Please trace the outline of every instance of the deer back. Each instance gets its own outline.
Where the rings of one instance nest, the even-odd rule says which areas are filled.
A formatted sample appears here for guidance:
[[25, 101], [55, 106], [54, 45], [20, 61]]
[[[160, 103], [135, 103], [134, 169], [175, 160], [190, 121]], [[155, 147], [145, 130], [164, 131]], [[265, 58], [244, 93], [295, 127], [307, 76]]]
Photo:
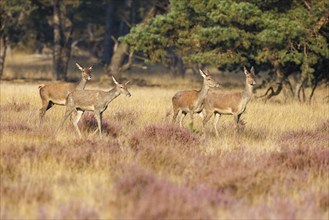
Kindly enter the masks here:
[[178, 107], [185, 108], [189, 108], [193, 107], [198, 97], [198, 95], [199, 91], [195, 90], [191, 90], [187, 91], [180, 91], [175, 94], [172, 99], [172, 101], [173, 105]]
[[65, 104], [65, 102], [67, 95], [75, 90], [76, 84], [74, 83], [55, 83], [53, 84], [49, 84], [44, 86], [40, 88], [40, 96], [44, 98], [46, 98], [55, 103], [58, 103]]
[[238, 111], [241, 105], [242, 97], [242, 93], [209, 93], [205, 101], [205, 107], [207, 111], [212, 111], [212, 112], [216, 111], [223, 114], [231, 114]]

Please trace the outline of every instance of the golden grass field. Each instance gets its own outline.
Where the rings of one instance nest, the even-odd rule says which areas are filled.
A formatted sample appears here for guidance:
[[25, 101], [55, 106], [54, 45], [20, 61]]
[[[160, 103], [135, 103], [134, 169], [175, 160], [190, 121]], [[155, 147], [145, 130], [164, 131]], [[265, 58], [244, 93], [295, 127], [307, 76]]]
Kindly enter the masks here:
[[[189, 117], [185, 119], [185, 129], [171, 124], [167, 112], [171, 110], [171, 97], [180, 89], [198, 89], [202, 83], [200, 77], [193, 76], [175, 80], [168, 75], [126, 74], [125, 78], [132, 80], [131, 97], [120, 96], [111, 103], [103, 115], [104, 134], [102, 139], [90, 132], [96, 128], [96, 123], [91, 114], [86, 114], [80, 124], [84, 138], [78, 139], [73, 127], [68, 120], [62, 131], [56, 136], [55, 131], [65, 111], [65, 107], [55, 106], [46, 113], [44, 127], [39, 129], [38, 111], [41, 105], [37, 84], [46, 82], [50, 74], [50, 60], [38, 63], [41, 67], [36, 78], [43, 81], [19, 80], [1, 82], [1, 97], [0, 101], [1, 119], [1, 190], [1, 219], [116, 219], [129, 218], [156, 219], [160, 218], [245, 219], [328, 219], [329, 213], [329, 104], [323, 100], [328, 94], [328, 88], [322, 87], [316, 91], [314, 103], [304, 104], [292, 101], [284, 103], [280, 97], [266, 103], [258, 100], [251, 100], [242, 118], [246, 125], [240, 133], [234, 133], [232, 116], [222, 116], [219, 123], [220, 137], [216, 138], [212, 129], [212, 120], [207, 124], [206, 135], [192, 132], [187, 128]], [[244, 81], [244, 75], [215, 75], [218, 81], [232, 82], [232, 86], [221, 90], [242, 90]], [[32, 70], [24, 67], [29, 62], [20, 64], [16, 61], [9, 60], [5, 76], [15, 74], [19, 69], [26, 72], [27, 78], [34, 76]], [[98, 76], [85, 88], [107, 90], [111, 87], [111, 79]], [[141, 87], [133, 83], [138, 79], [144, 79], [148, 85], [158, 85]], [[195, 123], [196, 130], [201, 130], [201, 119], [196, 116]], [[71, 75], [78, 74], [72, 64], [70, 70]], [[95, 68], [95, 75], [103, 70]], [[87, 61], [80, 61], [84, 65], [88, 65]], [[48, 76], [43, 79], [42, 73]]]

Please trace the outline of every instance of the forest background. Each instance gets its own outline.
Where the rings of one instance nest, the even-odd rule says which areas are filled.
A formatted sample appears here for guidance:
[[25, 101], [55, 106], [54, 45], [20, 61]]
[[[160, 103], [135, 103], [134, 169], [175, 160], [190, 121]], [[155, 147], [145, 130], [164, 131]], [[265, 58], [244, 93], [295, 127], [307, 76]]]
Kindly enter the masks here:
[[[304, 86], [309, 86], [315, 90], [320, 81], [328, 81], [328, 59], [329, 55], [328, 38], [328, 2], [323, 0], [318, 1], [296, 0], [287, 1], [275, 0], [261, 1], [255, 0], [251, 1], [211, 0], [207, 1], [195, 0], [160, 1], [154, 0], [131, 0], [117, 1], [113, 0], [99, 1], [62, 1], [15, 0], [15, 1], [1, 1], [1, 23], [0, 36], [1, 42], [0, 65], [0, 76], [3, 75], [7, 48], [18, 51], [33, 52], [40, 54], [47, 53], [53, 57], [51, 80], [66, 80], [68, 65], [75, 50], [97, 59], [96, 63], [104, 68], [103, 74], [111, 74], [120, 77], [122, 72], [135, 65], [143, 68], [145, 63], [161, 63], [168, 67], [174, 75], [184, 75], [187, 68], [196, 69], [208, 65], [227, 71], [238, 70], [245, 66], [249, 67], [254, 66], [258, 72], [264, 71], [269, 74], [259, 87], [266, 86], [273, 89], [267, 93], [267, 97], [275, 96], [285, 89], [287, 94], [303, 101], [312, 99], [313, 91], [308, 97], [302, 96]], [[289, 77], [294, 78], [296, 84], [292, 86]], [[272, 82], [276, 82], [275, 88], [267, 85]]]
[[[211, 219], [328, 219], [329, 211], [329, 110], [329, 21], [329, 2], [324, 0], [98, 0], [1, 0], [0, 5], [0, 148], [1, 152], [0, 219], [120, 219], [124, 218], [157, 219], [162, 218]], [[83, 135], [82, 139], [76, 138], [73, 127], [68, 121], [59, 135], [55, 136], [54, 132], [65, 111], [64, 107], [55, 106], [47, 112], [43, 128], [39, 128], [38, 110], [42, 107], [38, 89], [39, 84], [79, 80], [81, 74], [74, 62], [86, 67], [93, 65], [92, 76], [85, 89], [109, 90], [113, 85], [111, 74], [120, 82], [132, 81], [129, 85], [130, 98], [120, 96], [111, 103], [103, 116], [103, 138], [91, 135], [97, 124], [93, 115], [86, 113], [79, 124]], [[235, 131], [232, 116], [222, 116], [219, 121], [219, 137], [215, 136], [212, 122], [208, 123], [203, 134], [201, 119], [195, 116], [195, 129], [189, 129], [187, 116], [183, 128], [171, 123], [172, 97], [179, 90], [200, 89], [203, 82], [198, 69], [208, 68], [212, 77], [221, 84], [222, 88], [211, 88], [212, 92], [241, 92], [245, 86], [244, 65], [248, 70], [253, 66], [256, 72], [256, 83], [253, 96], [242, 118], [241, 131]]]

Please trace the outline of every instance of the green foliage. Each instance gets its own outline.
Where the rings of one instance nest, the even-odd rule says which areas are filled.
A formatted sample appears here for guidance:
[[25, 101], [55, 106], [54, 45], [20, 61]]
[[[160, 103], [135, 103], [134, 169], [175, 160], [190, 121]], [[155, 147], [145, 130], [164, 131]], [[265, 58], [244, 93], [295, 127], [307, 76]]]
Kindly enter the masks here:
[[35, 8], [31, 2], [32, 1], [26, 0], [3, 0], [0, 4], [0, 17], [1, 21], [0, 34], [6, 36], [6, 38], [10, 39], [10, 45], [14, 45], [19, 42], [23, 35], [26, 30], [25, 23], [26, 25], [26, 16], [28, 16]]
[[282, 66], [294, 64], [304, 74], [312, 74], [315, 69], [311, 68], [323, 59], [329, 59], [328, 35], [324, 36], [320, 31], [329, 21], [321, 22], [324, 18], [328, 17], [329, 5], [325, 0], [316, 1], [310, 0], [303, 3], [297, 0], [286, 1], [282, 0], [255, 0], [251, 1], [229, 0], [205, 0], [201, 1], [193, 0], [171, 0], [170, 9], [166, 14], [155, 17], [146, 24], [135, 26], [128, 35], [122, 39], [130, 46], [132, 50], [144, 52], [149, 62], [165, 61], [167, 50], [173, 51], [181, 56], [185, 62], [197, 62], [229, 68], [237, 67], [235, 65], [266, 64], [278, 63]]

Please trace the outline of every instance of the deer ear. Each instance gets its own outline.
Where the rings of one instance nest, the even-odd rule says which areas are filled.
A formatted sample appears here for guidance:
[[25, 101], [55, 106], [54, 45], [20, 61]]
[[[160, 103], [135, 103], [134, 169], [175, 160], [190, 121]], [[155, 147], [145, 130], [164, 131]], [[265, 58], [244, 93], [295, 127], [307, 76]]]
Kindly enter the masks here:
[[246, 76], [248, 73], [248, 72], [245, 66], [244, 67], [244, 72]]
[[130, 83], [130, 81], [128, 81], [124, 84], [126, 85]]
[[113, 76], [112, 77], [112, 78], [114, 82], [114, 83], [118, 85], [119, 84]]
[[207, 75], [200, 69], [199, 68], [200, 75], [204, 78], [206, 78]]
[[79, 69], [79, 70], [83, 71], [84, 69], [79, 63], [75, 63], [76, 65]]
[[87, 69], [92, 70], [94, 65], [94, 64]]
[[205, 72], [206, 76], [209, 76], [210, 72], [209, 72], [208, 68], [205, 68]]
[[254, 76], [255, 75], [255, 71], [253, 66], [252, 65], [251, 72]]

